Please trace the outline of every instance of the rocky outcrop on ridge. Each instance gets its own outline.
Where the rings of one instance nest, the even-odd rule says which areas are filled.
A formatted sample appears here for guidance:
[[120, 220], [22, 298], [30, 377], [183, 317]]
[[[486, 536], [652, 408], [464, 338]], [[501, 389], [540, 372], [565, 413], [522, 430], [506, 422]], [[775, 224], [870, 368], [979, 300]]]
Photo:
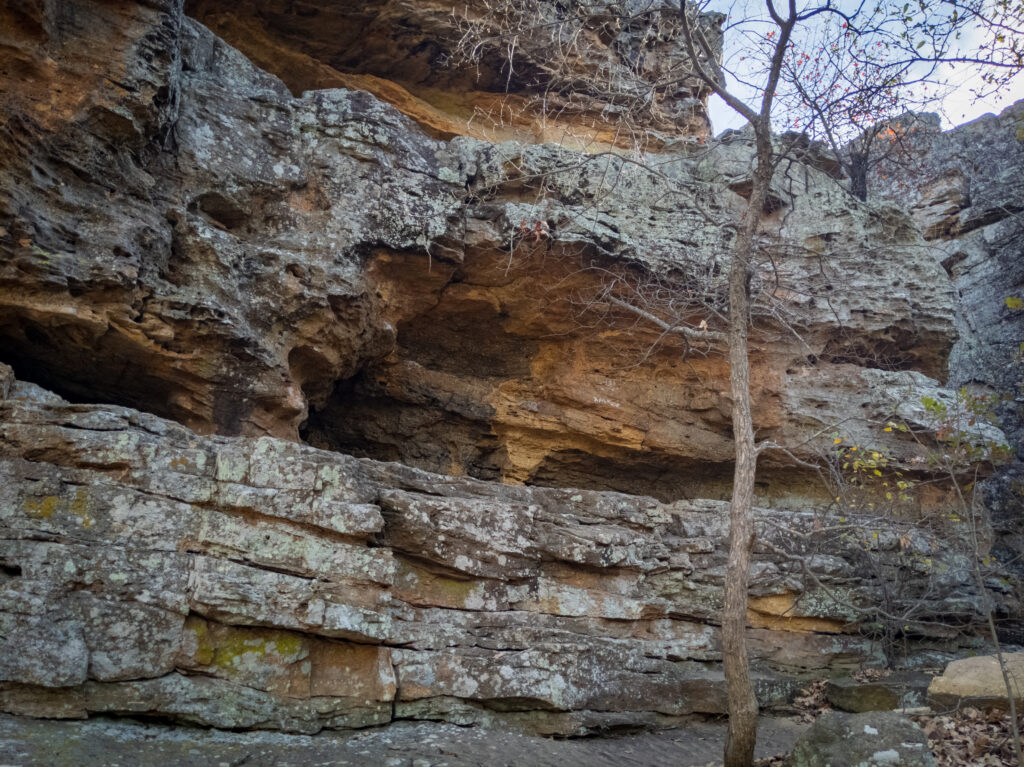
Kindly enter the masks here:
[[1005, 109], [999, 116], [988, 115], [944, 133], [940, 131], [937, 115], [923, 115], [915, 118], [904, 161], [880, 169], [872, 180], [875, 192], [894, 197], [899, 195], [950, 276], [958, 293], [957, 340], [950, 363], [951, 384], [980, 384], [1000, 392], [1021, 390], [1020, 343], [1024, 336], [1024, 312], [1006, 304], [1005, 298], [1024, 297], [1024, 264], [1020, 257], [1024, 243], [1024, 193], [1019, 182], [1024, 170], [1024, 104], [1019, 103]]
[[[987, 504], [996, 533], [995, 553], [1019, 574], [1024, 573], [1024, 465], [1019, 461], [1024, 431], [1024, 310], [1013, 299], [1024, 299], [1024, 192], [1019, 181], [1024, 175], [1024, 102], [1018, 102], [997, 115], [988, 115], [944, 133], [940, 131], [937, 115], [920, 115], [907, 123], [915, 129], [908, 139], [908, 156], [894, 166], [882, 168], [872, 180], [876, 192], [905, 200], [916, 223], [949, 275], [957, 295], [955, 318], [958, 338], [950, 353], [950, 385], [967, 386], [977, 392], [994, 394], [999, 400], [995, 408], [1010, 443], [1018, 450], [1018, 460], [999, 470], [986, 486]], [[1010, 640], [1021, 641], [1024, 635], [1017, 631]]]

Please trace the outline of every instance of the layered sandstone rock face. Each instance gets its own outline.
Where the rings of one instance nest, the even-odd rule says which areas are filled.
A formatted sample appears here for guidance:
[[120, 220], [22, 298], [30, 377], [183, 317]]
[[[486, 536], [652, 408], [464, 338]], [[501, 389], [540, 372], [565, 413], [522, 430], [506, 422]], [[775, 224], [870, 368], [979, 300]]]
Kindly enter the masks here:
[[[648, 497], [567, 489], [528, 488], [436, 475], [403, 466], [358, 459], [270, 438], [201, 437], [173, 422], [117, 406], [73, 405], [30, 384], [15, 382], [7, 369], [0, 404], [0, 636], [0, 709], [22, 715], [65, 718], [97, 713], [156, 715], [209, 726], [314, 732], [324, 727], [363, 727], [403, 717], [500, 724], [546, 733], [576, 734], [621, 725], [666, 724], [685, 714], [725, 712], [716, 615], [724, 592], [726, 504], [713, 501], [662, 503]], [[859, 610], [882, 598], [862, 563], [860, 543], [833, 540], [823, 549], [814, 544], [814, 514], [758, 511], [761, 536], [783, 555], [763, 554], [753, 568], [750, 641], [763, 703], [784, 701], [796, 683], [784, 674], [847, 670], [877, 657], [878, 645], [855, 632]], [[976, 597], [961, 583], [956, 555], [943, 539], [918, 537], [913, 542], [945, 568], [951, 589], [935, 591], [926, 570], [908, 588], [929, 594], [921, 603], [922, 624], [970, 619]], [[882, 558], [897, 552], [906, 533], [894, 526], [873, 544]], [[796, 532], [810, 536], [798, 552], [786, 545]], [[814, 574], [816, 585], [808, 588], [804, 567]]]
[[[313, 90], [298, 98], [198, 24], [172, 11], [139, 8], [127, 19], [111, 6], [82, 2], [75, 30], [42, 16], [8, 47], [9, 67], [25, 73], [8, 81], [2, 286], [0, 350], [21, 375], [81, 400], [120, 402], [176, 419], [201, 432], [298, 437], [301, 423], [311, 443], [409, 463], [429, 470], [522, 482], [587, 486], [676, 497], [721, 496], [727, 489], [731, 448], [725, 362], [716, 350], [683, 348], [631, 315], [591, 309], [615, 267], [645, 287], [668, 276], [706, 291], [720, 275], [750, 156], [742, 135], [694, 155], [674, 154], [647, 168], [614, 156], [581, 154], [552, 145], [489, 144], [465, 138], [439, 142], [366, 92]], [[804, 166], [789, 175], [765, 234], [777, 238], [776, 260], [761, 276], [786, 322], [768, 316], [754, 351], [755, 420], [763, 437], [796, 444], [814, 429], [857, 415], [878, 420], [933, 383], [876, 372], [878, 366], [943, 375], [953, 333], [950, 282], [899, 210], [853, 206], [825, 175]], [[880, 431], [858, 441], [885, 442]], [[715, 322], [714, 289], [706, 315]], [[85, 95], [61, 99], [64, 89]]]
[[[565, 123], [545, 123], [536, 102], [566, 96], [559, 72], [543, 72], [541, 42], [524, 42], [522, 79], [511, 81], [493, 50], [481, 58], [481, 78], [451, 66], [463, 26], [446, 5], [429, 2], [190, 4], [189, 10], [243, 48], [264, 70], [168, 0], [135, 4], [77, 0], [4, 5], [0, 13], [0, 359], [5, 363], [0, 411], [0, 701], [4, 710], [33, 715], [152, 714], [220, 727], [312, 731], [414, 718], [503, 723], [562, 734], [723, 710], [715, 620], [724, 576], [723, 531], [731, 462], [727, 363], [711, 344], [683, 344], [608, 297], [693, 325], [720, 326], [722, 270], [749, 178], [750, 143], [741, 132], [707, 144], [701, 92], [683, 76], [658, 89], [680, 60], [669, 16], [654, 38], [583, 15], [595, 43], [579, 70], [656, 96], [638, 148], [617, 146], [618, 97], [594, 91], [557, 107]], [[786, 697], [782, 672], [832, 670], [877, 658], [863, 611], [882, 597], [862, 543], [820, 528], [824, 485], [804, 465], [839, 428], [851, 442], [887, 450], [894, 465], [920, 471], [924, 446], [880, 426], [893, 416], [926, 427], [921, 397], [950, 398], [940, 385], [955, 338], [955, 294], [939, 260], [908, 214], [890, 204], [860, 205], [834, 186], [828, 164], [808, 151], [781, 172], [765, 221], [752, 352], [754, 409], [759, 436], [792, 448], [764, 456], [759, 481], [763, 546], [754, 579], [750, 629], [765, 702]], [[972, 624], [976, 599], [961, 561], [943, 538], [877, 519], [867, 550], [899, 576], [923, 647], [952, 638], [938, 623]], [[506, 133], [480, 129], [476, 111], [520, 101]], [[908, 548], [930, 562], [902, 572]]]

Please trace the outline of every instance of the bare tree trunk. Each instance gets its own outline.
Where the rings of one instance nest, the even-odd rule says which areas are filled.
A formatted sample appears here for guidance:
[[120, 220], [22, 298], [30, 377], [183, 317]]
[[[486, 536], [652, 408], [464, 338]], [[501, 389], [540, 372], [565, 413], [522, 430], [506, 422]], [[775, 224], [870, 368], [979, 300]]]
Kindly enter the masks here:
[[728, 733], [724, 756], [725, 767], [749, 767], [752, 761], [756, 737], [758, 706], [751, 682], [746, 642], [748, 583], [753, 536], [752, 512], [756, 457], [754, 446], [749, 385], [749, 362], [747, 354], [746, 315], [739, 312], [735, 296], [739, 290], [746, 297], [746, 265], [735, 255], [730, 276], [730, 372], [733, 426], [735, 445], [735, 465], [730, 512], [729, 546], [724, 605], [722, 618], [723, 656], [729, 711]]
[[975, 469], [970, 502], [966, 498], [958, 476], [951, 466], [947, 466], [947, 472], [955, 488], [964, 518], [968, 520], [972, 549], [971, 556], [972, 572], [981, 602], [981, 608], [984, 614], [1007, 696], [1010, 717], [1011, 737], [1018, 767], [1024, 767], [1024, 750], [1017, 716], [1015, 691], [1006, 664], [994, 619], [994, 607], [991, 595], [987, 591], [980, 565], [981, 554], [977, 527], [979, 515], [976, 506], [977, 495], [978, 469]]
[[867, 151], [859, 151], [852, 147], [850, 151], [848, 165], [847, 169], [850, 176], [850, 191], [854, 196], [863, 201], [867, 200], [868, 193], [867, 178], [869, 167], [869, 161]]
[[771, 174], [770, 143], [767, 158], [759, 140], [758, 159], [747, 209], [738, 232], [729, 272], [729, 343], [731, 404], [735, 450], [735, 465], [730, 512], [729, 548], [722, 619], [723, 657], [729, 713], [728, 730], [724, 754], [724, 767], [749, 767], [753, 760], [758, 720], [758, 705], [751, 681], [746, 641], [749, 570], [754, 539], [753, 518], [754, 485], [757, 459], [752, 422], [748, 347], [748, 324], [754, 240]]

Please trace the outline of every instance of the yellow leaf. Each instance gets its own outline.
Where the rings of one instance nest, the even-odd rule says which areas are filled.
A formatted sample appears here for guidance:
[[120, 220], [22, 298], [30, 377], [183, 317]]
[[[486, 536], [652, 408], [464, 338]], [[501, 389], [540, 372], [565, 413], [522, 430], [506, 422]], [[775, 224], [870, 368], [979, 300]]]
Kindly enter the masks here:
[[842, 438], [835, 438], [833, 444], [838, 444], [842, 442]]
[[890, 432], [892, 431], [892, 427], [886, 427], [882, 430], [886, 432]]
[[1007, 307], [1013, 310], [1021, 310], [1024, 306], [1024, 300], [1018, 297], [1008, 297], [1004, 299]]
[[882, 475], [882, 474], [879, 469], [875, 469], [873, 472], [876, 476], [881, 477]]

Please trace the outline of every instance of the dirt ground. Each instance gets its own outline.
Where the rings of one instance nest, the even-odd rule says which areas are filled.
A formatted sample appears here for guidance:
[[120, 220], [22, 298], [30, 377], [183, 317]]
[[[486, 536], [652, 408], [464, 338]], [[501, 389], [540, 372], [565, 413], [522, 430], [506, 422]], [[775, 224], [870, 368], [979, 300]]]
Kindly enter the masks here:
[[[721, 761], [725, 721], [694, 721], [685, 728], [607, 738], [556, 740], [440, 723], [396, 723], [388, 727], [351, 733], [327, 733], [305, 736], [266, 732], [236, 733], [124, 720], [52, 721], [0, 715], [0, 767], [227, 767], [591, 767], [696, 767]], [[763, 718], [759, 730], [758, 757], [789, 751], [797, 737], [809, 726], [787, 719]]]

